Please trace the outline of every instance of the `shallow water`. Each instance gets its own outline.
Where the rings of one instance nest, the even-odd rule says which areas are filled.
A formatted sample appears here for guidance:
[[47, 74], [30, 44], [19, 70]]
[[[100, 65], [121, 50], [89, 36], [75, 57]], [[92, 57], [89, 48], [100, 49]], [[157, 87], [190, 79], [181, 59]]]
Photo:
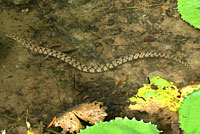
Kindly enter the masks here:
[[[159, 129], [168, 134], [175, 132], [180, 133], [177, 127], [178, 124], [168, 124], [156, 115], [152, 116], [144, 113], [128, 111], [128, 98], [136, 94], [138, 88], [147, 82], [146, 77], [160, 76], [174, 83], [179, 86], [183, 86], [193, 81], [198, 81], [200, 70], [200, 64], [199, 60], [200, 52], [200, 43], [199, 45], [200, 32], [182, 20], [175, 8], [177, 3], [150, 0], [140, 1], [100, 0], [102, 1], [88, 0], [81, 1], [79, 0], [65, 0], [57, 2], [52, 0], [48, 0], [42, 1], [36, 0], [25, 4], [17, 5], [2, 1], [0, 3], [0, 88], [0, 129], [8, 129], [10, 133], [14, 131], [25, 123], [25, 115], [27, 108], [29, 111], [28, 121], [38, 127], [41, 120], [46, 128], [54, 116], [76, 105], [84, 102], [99, 101], [103, 102], [108, 108], [108, 115], [107, 120], [111, 119], [117, 116], [137, 117], [139, 119], [143, 119], [157, 123]], [[147, 58], [128, 63], [103, 73], [92, 74], [79, 71], [61, 60], [35, 53], [28, 50], [15, 41], [6, 37], [5, 34], [13, 34], [27, 40], [34, 40], [41, 46], [64, 52], [83, 63], [91, 65], [109, 62], [119, 57], [140, 52], [145, 52], [153, 50], [179, 57], [181, 59], [189, 64], [196, 75], [191, 74], [191, 71], [185, 66], [177, 62], [160, 58]], [[60, 130], [53, 127], [51, 129], [60, 132]], [[46, 130], [42, 133], [51, 133]]]

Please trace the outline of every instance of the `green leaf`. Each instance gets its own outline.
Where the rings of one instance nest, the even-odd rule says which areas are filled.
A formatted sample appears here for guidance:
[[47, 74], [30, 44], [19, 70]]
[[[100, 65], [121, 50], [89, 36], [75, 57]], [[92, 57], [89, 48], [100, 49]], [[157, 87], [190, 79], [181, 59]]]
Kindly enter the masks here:
[[150, 79], [150, 84], [154, 84], [158, 86], [158, 88], [162, 88], [171, 86], [172, 84], [166, 80], [158, 76], [156, 76], [151, 78]]
[[190, 94], [185, 98], [181, 104], [181, 106], [179, 110], [179, 117], [180, 127], [184, 130], [184, 134], [200, 134], [200, 87], [199, 89]]
[[200, 0], [178, 0], [178, 10], [181, 15], [182, 19], [189, 23], [190, 24], [197, 28], [200, 28]]
[[[145, 111], [150, 109], [152, 110], [146, 112], [156, 112], [154, 111], [158, 108], [162, 108], [167, 107], [171, 110], [173, 111], [177, 111], [180, 106], [180, 102], [178, 97], [176, 97], [180, 95], [176, 86], [170, 83], [170, 86], [166, 86], [166, 84], [159, 84], [158, 89], [152, 89], [151, 87], [152, 83], [150, 84], [144, 84], [144, 86], [142, 88], [138, 89], [138, 93], [134, 96], [130, 98], [130, 101], [134, 103], [133, 104], [131, 103], [129, 107], [130, 109], [135, 110]], [[152, 104], [155, 103], [158, 105], [153, 108], [152, 109]], [[160, 79], [159, 77], [159, 81], [160, 80], [165, 82], [166, 80], [162, 78]], [[166, 88], [163, 88], [164, 86]], [[161, 86], [162, 88], [160, 88]]]
[[130, 120], [126, 118], [124, 119], [120, 119], [112, 120], [109, 122], [101, 122], [94, 125], [95, 126], [88, 127], [84, 130], [81, 130], [79, 134], [159, 134], [160, 131], [155, 127], [157, 126], [150, 123], [145, 123], [142, 121], [138, 121], [134, 119]]
[[27, 134], [36, 134], [34, 132], [28, 131], [27, 130]]

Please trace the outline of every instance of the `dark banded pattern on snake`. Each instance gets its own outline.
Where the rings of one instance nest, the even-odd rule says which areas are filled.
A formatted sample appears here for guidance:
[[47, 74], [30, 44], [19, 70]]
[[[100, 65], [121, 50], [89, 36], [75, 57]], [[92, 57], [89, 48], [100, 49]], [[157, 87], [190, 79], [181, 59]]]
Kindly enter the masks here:
[[75, 68], [81, 71], [89, 73], [98, 73], [105, 72], [111, 69], [126, 63], [132, 61], [139, 59], [146, 58], [162, 58], [175, 61], [180, 63], [190, 68], [190, 66], [189, 65], [178, 58], [177, 57], [162, 53], [158, 52], [153, 52], [155, 51], [137, 53], [126, 56], [113, 60], [112, 62], [100, 65], [96, 65], [92, 66], [84, 64], [62, 52], [51, 49], [38, 46], [33, 42], [29, 42], [24, 39], [17, 37], [13, 35], [5, 35], [8, 37], [19, 42], [20, 43], [28, 49], [35, 52], [50, 56], [52, 56], [61, 60], [69, 64]]

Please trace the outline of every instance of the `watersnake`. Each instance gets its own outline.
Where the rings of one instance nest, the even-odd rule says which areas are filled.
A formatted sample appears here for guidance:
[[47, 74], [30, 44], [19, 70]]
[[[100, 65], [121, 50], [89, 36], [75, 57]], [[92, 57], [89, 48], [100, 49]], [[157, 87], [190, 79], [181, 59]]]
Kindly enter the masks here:
[[95, 65], [91, 66], [91, 65], [84, 64], [68, 55], [62, 52], [47, 48], [36, 45], [36, 43], [34, 42], [30, 42], [22, 38], [20, 38], [14, 35], [7, 34], [6, 36], [12, 39], [17, 41], [27, 48], [28, 49], [35, 52], [50, 56], [52, 56], [61, 60], [69, 64], [75, 68], [81, 71], [89, 73], [98, 73], [105, 72], [109, 70], [119, 66], [128, 62], [138, 60], [136, 59], [149, 58], [162, 58], [175, 61], [180, 63], [190, 68], [190, 66], [185, 62], [179, 59], [178, 57], [167, 54], [166, 54], [159, 52], [151, 51], [147, 52], [143, 52], [132, 54], [122, 57], [116, 59], [111, 62], [104, 64], [99, 65]]

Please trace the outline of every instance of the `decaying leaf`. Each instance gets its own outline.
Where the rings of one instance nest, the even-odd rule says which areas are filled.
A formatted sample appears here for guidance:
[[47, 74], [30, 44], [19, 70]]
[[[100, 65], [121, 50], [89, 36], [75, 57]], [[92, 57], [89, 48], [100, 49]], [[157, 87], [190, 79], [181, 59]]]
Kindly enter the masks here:
[[105, 105], [103, 108], [103, 104], [100, 102], [95, 102], [97, 101], [90, 103], [84, 103], [74, 107], [70, 109], [65, 113], [59, 117], [54, 121], [54, 126], [58, 127], [59, 126], [64, 129], [63, 130], [62, 133], [66, 133], [69, 132], [73, 134], [75, 132], [79, 132], [80, 130], [86, 128], [83, 126], [78, 118], [79, 118], [91, 124], [95, 124], [97, 122], [103, 121], [107, 115], [107, 114], [105, 111]]
[[63, 129], [62, 133], [65, 134], [67, 132], [69, 132], [73, 134], [75, 132], [79, 132], [80, 129], [84, 129], [85, 127], [81, 124], [80, 120], [76, 117], [77, 116], [73, 114], [75, 113], [70, 112], [66, 112], [66, 113], [59, 117], [54, 121], [54, 126], [58, 127], [59, 125], [62, 129], [63, 127]]
[[73, 113], [81, 119], [85, 121], [90, 123], [91, 124], [95, 124], [97, 122], [103, 121], [104, 119], [107, 115], [106, 111], [105, 113], [105, 108], [101, 106], [103, 106], [104, 105], [100, 102], [95, 102], [91, 103], [86, 103], [78, 105], [79, 106], [72, 110]]

